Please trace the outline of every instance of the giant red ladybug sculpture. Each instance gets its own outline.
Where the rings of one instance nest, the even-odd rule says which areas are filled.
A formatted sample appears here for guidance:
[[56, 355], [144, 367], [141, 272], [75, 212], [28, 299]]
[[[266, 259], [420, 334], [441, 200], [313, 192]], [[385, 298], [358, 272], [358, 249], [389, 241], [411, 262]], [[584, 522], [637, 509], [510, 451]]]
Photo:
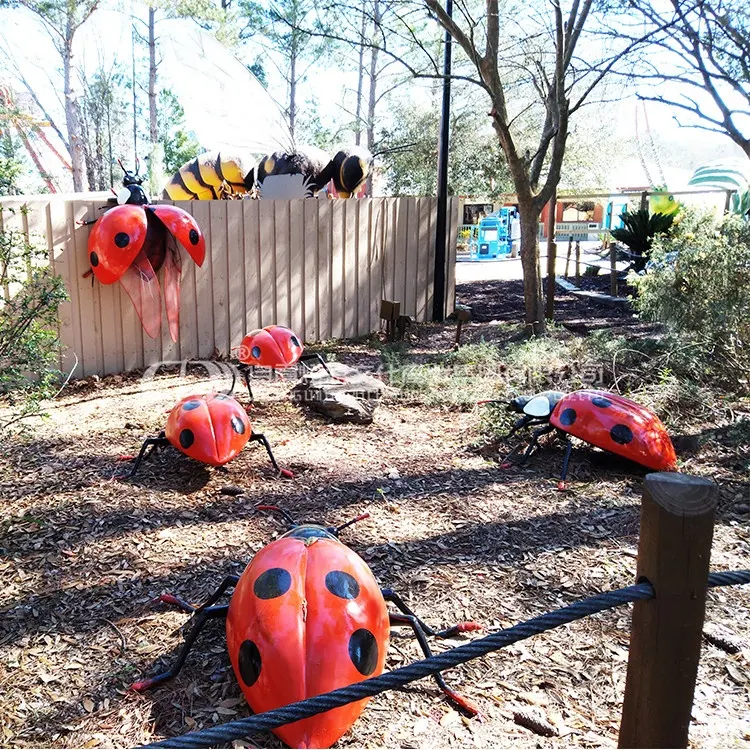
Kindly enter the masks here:
[[193, 395], [183, 398], [170, 412], [165, 431], [156, 437], [146, 438], [128, 476], [134, 476], [149, 449], [171, 445], [184, 454], [200, 462], [214, 466], [224, 465], [233, 459], [249, 441], [255, 441], [263, 444], [276, 471], [284, 476], [292, 477], [290, 470], [280, 469], [267, 438], [261, 433], [253, 432], [247, 414], [237, 400], [225, 393], [204, 395]]
[[[432, 655], [425, 634], [446, 637], [481, 627], [474, 622], [465, 622], [437, 633], [418, 618], [392, 590], [381, 590], [367, 564], [337, 537], [341, 529], [368, 514], [333, 529], [310, 523], [295, 526], [281, 537], [260, 550], [240, 576], [228, 576], [204, 604], [197, 608], [171, 595], [162, 595], [157, 601], [169, 603], [195, 615], [193, 625], [172, 669], [132, 685], [133, 689], [142, 691], [177, 675], [198, 633], [210, 618], [226, 618], [226, 636], [231, 663], [240, 686], [252, 710], [259, 713], [361, 681], [383, 671], [391, 625], [411, 625], [425, 655]], [[292, 748], [328, 748], [353, 725], [369, 698], [272, 730]], [[468, 715], [476, 715], [478, 709], [447, 686], [439, 674], [434, 677], [445, 694]], [[229, 605], [215, 604], [230, 587], [235, 587]], [[393, 602], [404, 614], [388, 612], [386, 601]]]
[[156, 338], [161, 328], [161, 293], [157, 272], [164, 267], [164, 296], [171, 339], [176, 342], [179, 335], [179, 318], [181, 259], [177, 244], [167, 242], [170, 233], [200, 267], [204, 263], [206, 249], [205, 240], [198, 225], [190, 214], [177, 207], [166, 205], [150, 205], [148, 197], [142, 187], [143, 177], [124, 169], [123, 187], [116, 195], [118, 205], [108, 210], [98, 219], [81, 223], [94, 225], [88, 240], [88, 259], [94, 276], [104, 285], [119, 281], [132, 301], [144, 329], [151, 338]]
[[[521, 461], [528, 458], [542, 435], [557, 430], [565, 436], [567, 442], [559, 488], [564, 490], [572, 444], [566, 435], [571, 435], [602, 449], [616, 454], [656, 471], [674, 471], [677, 467], [677, 460], [673, 445], [664, 425], [654, 413], [627, 398], [607, 392], [594, 390], [581, 390], [566, 394], [556, 391], [546, 391], [533, 396], [520, 396], [509, 402], [508, 408], [523, 415], [515, 424], [506, 437], [510, 437], [520, 429], [536, 425], [544, 425], [534, 433]], [[483, 403], [499, 403], [491, 401]]]
[[239, 369], [243, 374], [250, 398], [253, 399], [249, 379], [252, 368], [260, 366], [276, 370], [289, 368], [302, 362], [317, 360], [333, 380], [342, 380], [331, 374], [325, 361], [319, 353], [303, 354], [304, 347], [297, 335], [289, 328], [277, 325], [270, 325], [260, 329], [256, 329], [247, 334], [242, 341], [238, 351]]

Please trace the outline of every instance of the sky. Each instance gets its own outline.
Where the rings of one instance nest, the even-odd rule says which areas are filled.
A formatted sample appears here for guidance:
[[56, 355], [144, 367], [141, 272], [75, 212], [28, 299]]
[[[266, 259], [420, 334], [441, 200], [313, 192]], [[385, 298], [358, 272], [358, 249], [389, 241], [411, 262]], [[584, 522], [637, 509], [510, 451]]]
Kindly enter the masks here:
[[[199, 38], [190, 21], [163, 21], [156, 27], [163, 40], [160, 83], [173, 89], [185, 108], [189, 125], [204, 146], [211, 149], [266, 151], [289, 143], [290, 139], [276, 107], [267, 92], [244, 73], [243, 65], [225, 53], [219, 44], [206, 36]], [[29, 79], [55, 117], [64, 123], [59, 94], [51, 84], [50, 72], [60, 65], [50, 39], [33, 16], [24, 9], [0, 9], [0, 39], [22, 65]], [[146, 7], [132, 0], [113, 10], [114, 5], [106, 2], [81, 29], [76, 39], [78, 62], [93, 71], [101, 61], [107, 67], [115, 58], [130, 66], [132, 57], [131, 29], [128, 14], [133, 10], [145, 19]], [[685, 157], [686, 175], [670, 177], [675, 181], [686, 181], [696, 160], [700, 162], [702, 152], [729, 158], [742, 155], [728, 138], [702, 131], [679, 127], [668, 108], [651, 103], [647, 105], [650, 128], [660, 141], [678, 144]], [[303, 91], [303, 98], [315, 97], [322, 121], [329, 125], [346, 118], [341, 108], [345, 89], [356, 88], [356, 70], [334, 65], [313, 72]], [[617, 104], [583, 109], [579, 117], [612, 117], [616, 136], [635, 141], [635, 112], [638, 102], [632, 97]], [[274, 80], [273, 65], [266, 65], [272, 90], [284, 95], [280, 79]], [[245, 62], [252, 62], [261, 50], [251, 45], [245, 51]], [[634, 170], [633, 181], [643, 183], [642, 167], [636, 163], [627, 168]], [[411, 98], [418, 98], [417, 92], [426, 90], [427, 85], [414, 83], [410, 92]], [[146, 107], [146, 94], [141, 92], [141, 105]], [[642, 139], [645, 131], [641, 111], [640, 118]], [[613, 165], [613, 170], [622, 173], [622, 165]]]

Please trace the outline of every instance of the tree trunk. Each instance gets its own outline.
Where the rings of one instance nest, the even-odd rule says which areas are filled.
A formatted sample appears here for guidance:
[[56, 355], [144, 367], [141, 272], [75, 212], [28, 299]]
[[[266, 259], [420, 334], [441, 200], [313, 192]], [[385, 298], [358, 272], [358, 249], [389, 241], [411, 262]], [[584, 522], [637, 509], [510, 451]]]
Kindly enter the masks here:
[[358, 65], [358, 80], [356, 100], [355, 121], [355, 145], [359, 146], [361, 144], [362, 122], [361, 116], [362, 108], [364, 73], [364, 47], [366, 28], [366, 15], [365, 4], [366, 0], [363, 0], [361, 34], [360, 39]]
[[530, 335], [543, 335], [546, 330], [542, 291], [538, 234], [540, 212], [535, 207], [533, 201], [519, 203], [519, 207], [521, 230], [521, 257], [523, 273], [525, 310], [525, 321], [527, 330]]
[[72, 73], [72, 33], [68, 33], [63, 49], [64, 100], [65, 104], [66, 125], [68, 133], [68, 140], [70, 147], [70, 151], [74, 192], [83, 192], [84, 188], [85, 165], [84, 148], [81, 136], [81, 124], [76, 100], [71, 81]]
[[157, 94], [156, 90], [157, 74], [156, 51], [155, 26], [155, 17], [156, 11], [154, 7], [150, 5], [149, 10], [148, 26], [149, 40], [149, 84], [148, 89], [150, 128], [150, 147], [149, 151], [151, 154], [158, 140], [157, 105]]
[[296, 99], [297, 77], [296, 71], [297, 59], [298, 54], [296, 41], [293, 38], [290, 54], [289, 99], [289, 107], [288, 111], [290, 132], [293, 139], [295, 134], [296, 110]]
[[[376, 91], [378, 71], [377, 72], [378, 55], [379, 51], [377, 47], [373, 46], [371, 50], [371, 56], [369, 72], [369, 91], [367, 121], [367, 147], [371, 154], [374, 150], [375, 140], [375, 111], [377, 100], [377, 91]], [[380, 9], [380, 0], [374, 0], [373, 9], [373, 15], [374, 29], [373, 36], [375, 37], [381, 20]], [[372, 196], [372, 172], [370, 171], [366, 179], [366, 188], [368, 196]]]

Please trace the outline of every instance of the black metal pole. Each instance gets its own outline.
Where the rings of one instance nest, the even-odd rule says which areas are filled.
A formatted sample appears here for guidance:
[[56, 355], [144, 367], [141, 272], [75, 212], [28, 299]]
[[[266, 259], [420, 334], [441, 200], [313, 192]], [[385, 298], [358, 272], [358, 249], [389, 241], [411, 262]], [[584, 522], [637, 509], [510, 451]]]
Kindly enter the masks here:
[[[446, 30], [445, 34], [443, 94], [438, 151], [438, 162], [436, 234], [432, 320], [438, 322], [444, 320], [446, 309], [446, 248], [448, 161], [450, 113], [450, 83], [452, 48], [450, 33]], [[452, 18], [453, 0], [446, 0], [445, 9], [448, 16]]]

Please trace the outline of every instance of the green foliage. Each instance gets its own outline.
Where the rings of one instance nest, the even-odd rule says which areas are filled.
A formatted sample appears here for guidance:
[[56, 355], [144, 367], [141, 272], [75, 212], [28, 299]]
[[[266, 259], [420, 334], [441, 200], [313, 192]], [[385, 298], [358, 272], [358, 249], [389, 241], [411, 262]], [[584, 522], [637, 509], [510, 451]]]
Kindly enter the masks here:
[[[395, 195], [434, 195], [436, 191], [436, 173], [439, 121], [439, 107], [418, 107], [410, 100], [393, 107], [393, 117], [388, 127], [381, 129], [376, 150], [384, 152], [381, 157], [387, 176], [389, 193]], [[472, 102], [462, 103], [454, 102], [451, 126], [448, 181], [449, 193], [456, 195], [474, 195], [492, 198], [513, 188], [506, 162], [496, 139], [488, 129], [483, 110], [472, 108]]]
[[20, 193], [19, 179], [25, 171], [22, 153], [22, 147], [20, 141], [12, 136], [11, 131], [7, 130], [0, 134], [0, 195], [15, 195]]
[[657, 237], [651, 250], [655, 268], [634, 281], [639, 291], [638, 306], [642, 316], [665, 323], [669, 329], [705, 351], [717, 371], [726, 372], [728, 382], [737, 381], [737, 370], [750, 371], [750, 225], [736, 216], [729, 216], [718, 223], [712, 214], [688, 212], [670, 236]]
[[0, 287], [7, 290], [9, 299], [5, 299], [0, 308], [0, 390], [10, 407], [10, 417], [0, 419], [0, 427], [4, 428], [24, 417], [39, 413], [39, 401], [50, 394], [59, 374], [55, 366], [59, 347], [56, 329], [58, 304], [67, 297], [62, 279], [54, 274], [48, 265], [38, 263], [47, 253], [28, 242], [22, 232], [5, 228], [0, 234]]
[[184, 111], [177, 98], [170, 90], [165, 89], [159, 92], [158, 113], [158, 127], [159, 141], [163, 148], [164, 156], [164, 170], [170, 176], [184, 164], [192, 159], [201, 152], [201, 146], [192, 134], [185, 129], [185, 118]]
[[655, 236], [668, 231], [674, 220], [674, 214], [667, 215], [660, 213], [649, 214], [648, 209], [639, 209], [634, 211], [624, 212], [620, 217], [625, 227], [611, 230], [612, 237], [628, 246], [632, 254], [635, 255], [634, 264], [636, 270], [643, 270], [648, 259], [652, 242]]

